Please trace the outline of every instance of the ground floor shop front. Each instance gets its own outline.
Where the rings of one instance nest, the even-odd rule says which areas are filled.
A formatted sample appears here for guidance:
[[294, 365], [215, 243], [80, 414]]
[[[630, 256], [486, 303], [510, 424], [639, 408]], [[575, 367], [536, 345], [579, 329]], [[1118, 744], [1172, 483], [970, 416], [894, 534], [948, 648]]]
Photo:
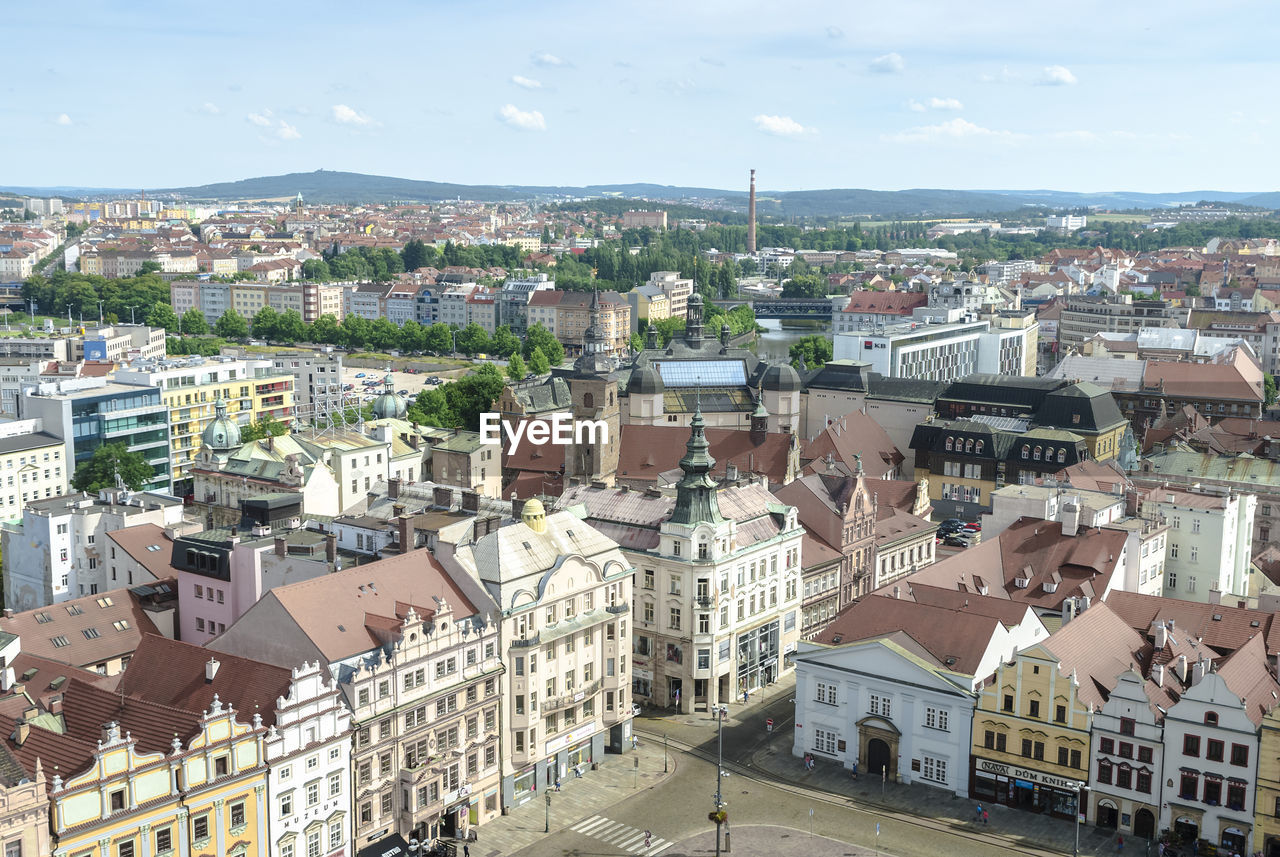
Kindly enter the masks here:
[[504, 778], [502, 786], [504, 812], [555, 791], [557, 782], [563, 787], [572, 780], [589, 779], [591, 774], [606, 752], [618, 753], [631, 751], [632, 723], [630, 717], [606, 729], [595, 722], [580, 729], [564, 732], [546, 742], [544, 758]]
[[1086, 783], [1039, 771], [973, 756], [970, 779], [970, 797], [979, 801], [985, 800], [1032, 812], [1041, 813], [1064, 819], [1074, 819], [1079, 809], [1082, 822], [1088, 806], [1088, 792]]

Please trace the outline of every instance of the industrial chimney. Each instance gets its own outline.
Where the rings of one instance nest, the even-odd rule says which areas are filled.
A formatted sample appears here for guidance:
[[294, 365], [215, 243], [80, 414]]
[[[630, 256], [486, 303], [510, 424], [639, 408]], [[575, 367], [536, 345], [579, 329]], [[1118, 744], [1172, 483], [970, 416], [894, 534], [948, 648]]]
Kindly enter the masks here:
[[755, 169], [750, 169], [750, 185], [748, 219], [747, 252], [752, 254], [756, 252], [756, 202]]

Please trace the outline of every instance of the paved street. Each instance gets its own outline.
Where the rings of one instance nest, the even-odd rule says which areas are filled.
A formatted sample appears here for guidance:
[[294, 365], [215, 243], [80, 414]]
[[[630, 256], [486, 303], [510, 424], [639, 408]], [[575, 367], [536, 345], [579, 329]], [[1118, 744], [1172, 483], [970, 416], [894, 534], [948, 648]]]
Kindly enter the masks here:
[[[720, 784], [728, 815], [726, 853], [747, 857], [793, 853], [801, 848], [815, 857], [868, 857], [877, 852], [902, 857], [983, 857], [1011, 852], [1037, 856], [1071, 854], [1074, 831], [1070, 823], [996, 806], [990, 807], [990, 825], [979, 826], [971, 818], [975, 803], [926, 787], [853, 780], [836, 765], [821, 765], [807, 772], [791, 754], [791, 684], [786, 682], [752, 698], [749, 704], [733, 703], [723, 733], [726, 776]], [[562, 783], [562, 793], [553, 793], [549, 816], [543, 794], [481, 828], [471, 857], [497, 857], [518, 852], [527, 857], [601, 857], [616, 855], [690, 857], [714, 854], [715, 842], [707, 815], [714, 805], [716, 729], [709, 716], [649, 712], [635, 721], [642, 745], [633, 753], [606, 756], [597, 770]], [[1094, 855], [1113, 853], [1111, 837], [1080, 826], [1080, 853]], [[671, 748], [663, 774], [663, 733]], [[1145, 843], [1133, 842], [1132, 852], [1143, 857]], [[644, 852], [644, 831], [651, 833], [649, 853]], [[772, 735], [763, 727], [768, 717], [775, 719]]]

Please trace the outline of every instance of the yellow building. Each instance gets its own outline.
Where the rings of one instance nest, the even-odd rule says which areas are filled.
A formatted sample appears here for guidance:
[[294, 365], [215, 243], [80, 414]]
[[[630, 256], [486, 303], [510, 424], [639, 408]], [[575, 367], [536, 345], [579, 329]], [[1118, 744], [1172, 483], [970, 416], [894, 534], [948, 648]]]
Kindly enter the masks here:
[[288, 371], [273, 368], [270, 360], [189, 358], [187, 366], [151, 368], [144, 367], [117, 370], [116, 381], [127, 384], [161, 388], [161, 399], [170, 411], [170, 470], [175, 484], [191, 478], [190, 468], [201, 446], [201, 434], [216, 415], [216, 401], [224, 403], [227, 417], [243, 427], [266, 415], [288, 425], [293, 419], [294, 376]]
[[1087, 781], [1089, 777], [1091, 710], [1105, 702], [1098, 684], [1110, 688], [1129, 667], [1132, 651], [1127, 645], [1138, 635], [1101, 601], [1082, 613], [1044, 641], [1017, 653], [1010, 663], [1003, 663], [982, 688], [973, 717], [970, 797], [1072, 819], [1078, 807], [1088, 813]]
[[1275, 707], [1262, 719], [1256, 785], [1255, 828], [1253, 838], [1254, 845], [1267, 857], [1280, 854], [1280, 707]]
[[49, 791], [54, 857], [139, 857], [170, 854], [216, 854], [231, 857], [266, 857], [270, 852], [267, 839], [266, 766], [262, 742], [267, 731], [260, 725], [241, 723], [239, 713], [221, 705], [216, 696], [209, 710], [198, 716], [71, 680], [59, 714], [30, 712], [30, 718], [16, 721], [7, 749], [21, 761], [28, 757], [57, 760], [62, 773], [52, 774]]

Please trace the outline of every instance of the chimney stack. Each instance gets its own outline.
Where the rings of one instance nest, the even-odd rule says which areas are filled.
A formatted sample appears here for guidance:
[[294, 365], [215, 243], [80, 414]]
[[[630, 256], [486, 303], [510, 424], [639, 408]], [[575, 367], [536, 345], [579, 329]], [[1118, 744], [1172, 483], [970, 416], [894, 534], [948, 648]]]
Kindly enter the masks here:
[[20, 721], [17, 725], [16, 733], [14, 737], [15, 744], [21, 746], [25, 741], [29, 735], [30, 727], [28, 723], [24, 721]]
[[388, 480], [388, 498], [394, 500], [399, 499], [401, 485], [401, 481], [399, 477], [393, 477]]
[[1159, 651], [1163, 649], [1167, 643], [1168, 639], [1168, 629], [1162, 622], [1156, 621], [1152, 627], [1152, 633], [1155, 650]]
[[1210, 662], [1207, 658], [1202, 658], [1196, 661], [1192, 668], [1192, 674], [1191, 683], [1193, 686], [1199, 683], [1204, 677], [1208, 671]]
[[1163, 686], [1165, 668], [1163, 664], [1153, 664], [1151, 671], [1151, 678], [1159, 688]]
[[1188, 682], [1188, 660], [1186, 654], [1182, 654], [1177, 657], [1175, 670], [1184, 685]]
[[407, 553], [415, 548], [414, 539], [415, 531], [413, 525], [413, 517], [401, 514], [397, 516], [400, 547], [401, 553]]
[[337, 539], [336, 534], [330, 533], [325, 534], [325, 552], [326, 560], [331, 563], [335, 561], [336, 557], [336, 543]]
[[220, 666], [220, 662], [215, 658], [210, 658], [205, 665], [205, 679], [206, 683], [212, 683], [215, 678]]
[[281, 536], [276, 536], [274, 540], [274, 547], [276, 556], [284, 559], [287, 555], [287, 545], [285, 537]]
[[749, 206], [748, 215], [747, 253], [756, 253], [756, 200], [755, 169], [750, 169], [750, 176]]
[[1080, 509], [1078, 499], [1074, 499], [1063, 503], [1059, 514], [1063, 535], [1073, 537], [1077, 535], [1079, 529]]

